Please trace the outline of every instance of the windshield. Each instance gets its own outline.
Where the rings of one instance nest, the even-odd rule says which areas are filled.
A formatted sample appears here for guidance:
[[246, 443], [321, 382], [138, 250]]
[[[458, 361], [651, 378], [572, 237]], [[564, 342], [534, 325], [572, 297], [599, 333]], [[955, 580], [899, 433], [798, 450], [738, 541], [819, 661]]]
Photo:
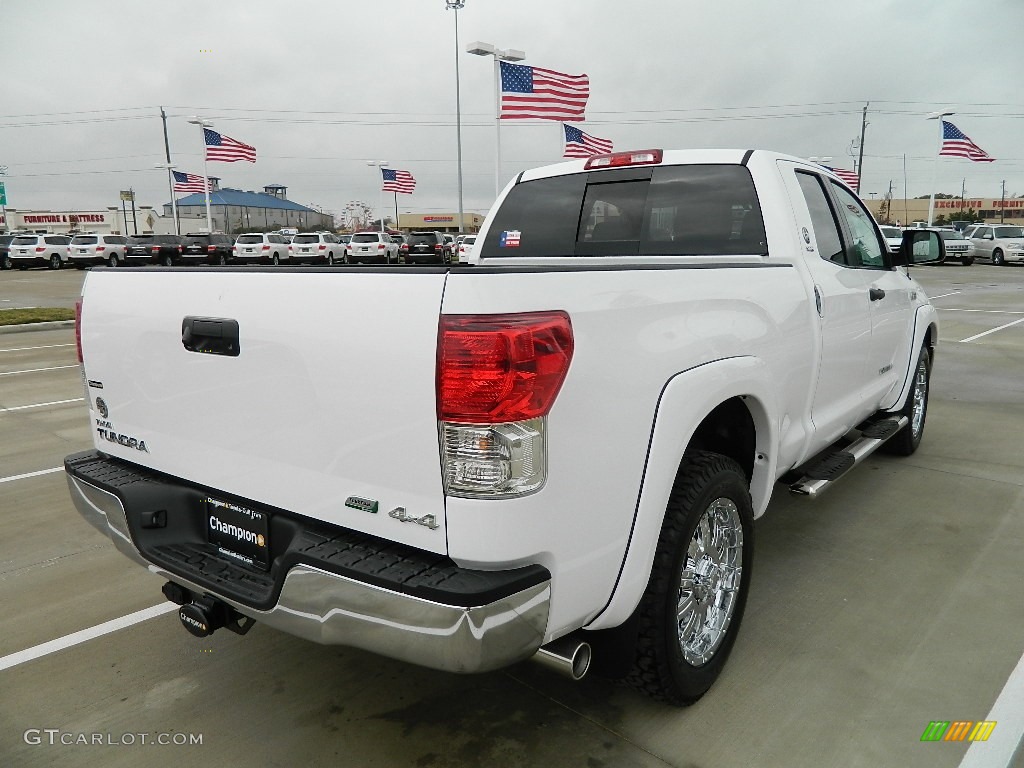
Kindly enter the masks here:
[[295, 236], [292, 240], [293, 243], [298, 244], [304, 244], [319, 243], [319, 235], [313, 234], [301, 234]]
[[378, 235], [374, 234], [357, 234], [352, 237], [351, 243], [375, 243], [379, 241]]
[[71, 245], [90, 245], [97, 244], [98, 240], [97, 236], [76, 236], [71, 240]]
[[884, 237], [889, 238], [902, 238], [902, 232], [898, 227], [881, 226], [880, 229]]
[[942, 230], [938, 232], [943, 240], [963, 240], [965, 239], [959, 231], [954, 231]]
[[128, 237], [127, 242], [128, 245], [146, 245], [150, 244], [153, 240], [153, 236], [132, 236]]
[[1012, 226], [1001, 226], [995, 228], [994, 233], [996, 238], [1020, 238], [1024, 237], [1024, 228]]
[[236, 243], [239, 244], [258, 244], [263, 242], [263, 235], [253, 235], [241, 235], [237, 238]]
[[12, 244], [15, 245], [35, 245], [37, 241], [36, 236], [20, 236], [15, 238]]

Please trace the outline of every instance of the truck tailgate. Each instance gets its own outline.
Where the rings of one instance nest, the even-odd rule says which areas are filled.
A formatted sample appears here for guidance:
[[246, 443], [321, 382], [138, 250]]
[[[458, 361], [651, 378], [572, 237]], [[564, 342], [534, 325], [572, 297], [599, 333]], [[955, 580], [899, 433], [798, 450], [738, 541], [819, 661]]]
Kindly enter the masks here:
[[[82, 344], [95, 445], [102, 451], [213, 490], [439, 553], [446, 551], [435, 398], [437, 323], [446, 276], [443, 271], [301, 270], [107, 269], [89, 273], [83, 289]], [[197, 318], [193, 337], [237, 324], [237, 355], [187, 350], [183, 342], [183, 320]], [[406, 523], [387, 514], [400, 506], [416, 519], [433, 514], [438, 528]]]

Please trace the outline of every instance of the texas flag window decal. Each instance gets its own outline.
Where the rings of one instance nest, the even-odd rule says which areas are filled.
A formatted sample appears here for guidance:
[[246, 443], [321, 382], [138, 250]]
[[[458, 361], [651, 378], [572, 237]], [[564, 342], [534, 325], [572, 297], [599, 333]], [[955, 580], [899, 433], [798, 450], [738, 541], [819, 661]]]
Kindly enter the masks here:
[[503, 231], [500, 236], [499, 245], [500, 247], [505, 248], [520, 247], [520, 242], [521, 232], [517, 230], [511, 231]]

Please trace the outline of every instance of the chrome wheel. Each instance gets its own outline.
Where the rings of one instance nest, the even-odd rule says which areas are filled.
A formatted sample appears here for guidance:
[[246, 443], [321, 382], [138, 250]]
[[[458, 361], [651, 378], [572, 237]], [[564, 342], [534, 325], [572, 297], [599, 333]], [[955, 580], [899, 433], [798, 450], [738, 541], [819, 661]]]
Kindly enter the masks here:
[[915, 377], [911, 415], [911, 432], [914, 439], [918, 439], [923, 430], [928, 396], [928, 384], [929, 374], [927, 356], [922, 354], [919, 359]]
[[703, 513], [688, 545], [682, 569], [676, 609], [678, 638], [685, 661], [695, 667], [703, 666], [713, 657], [726, 635], [733, 616], [741, 582], [743, 555], [743, 531], [737, 506], [731, 499], [722, 497], [714, 500]]

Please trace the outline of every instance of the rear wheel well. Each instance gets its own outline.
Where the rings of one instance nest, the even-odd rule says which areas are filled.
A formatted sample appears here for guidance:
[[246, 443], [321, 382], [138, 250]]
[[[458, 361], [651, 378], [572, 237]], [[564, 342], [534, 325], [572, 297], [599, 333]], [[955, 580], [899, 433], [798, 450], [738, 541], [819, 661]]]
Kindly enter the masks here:
[[687, 453], [700, 450], [714, 452], [731, 458], [737, 462], [743, 470], [749, 483], [752, 476], [755, 456], [756, 434], [753, 418], [742, 397], [734, 397], [720, 404], [703, 420], [694, 433], [687, 447]]

